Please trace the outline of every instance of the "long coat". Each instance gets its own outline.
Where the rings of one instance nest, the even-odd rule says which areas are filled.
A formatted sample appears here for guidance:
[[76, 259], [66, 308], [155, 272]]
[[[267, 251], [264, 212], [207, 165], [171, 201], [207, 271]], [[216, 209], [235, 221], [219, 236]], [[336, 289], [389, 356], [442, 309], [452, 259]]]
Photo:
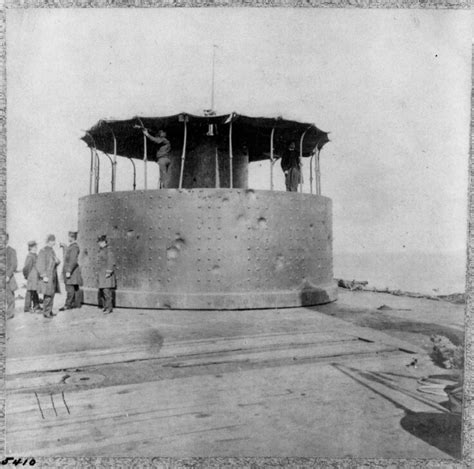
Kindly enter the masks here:
[[15, 250], [8, 245], [6, 248], [6, 278], [9, 279], [5, 286], [12, 292], [18, 289], [18, 286], [14, 274], [17, 269], [18, 265], [17, 260], [17, 255]]
[[27, 284], [26, 289], [30, 291], [35, 291], [38, 289], [39, 277], [38, 271], [36, 266], [37, 260], [37, 253], [29, 252], [26, 258], [24, 267], [23, 268], [23, 274], [26, 280], [27, 280]]
[[[37, 268], [39, 273], [40, 279], [38, 287], [38, 292], [48, 296], [52, 296], [56, 293], [60, 293], [60, 290], [57, 272], [57, 266], [60, 262], [51, 246], [46, 246], [40, 250], [37, 260]], [[48, 283], [43, 280], [44, 276], [48, 278]]]
[[[67, 285], [82, 285], [82, 277], [78, 261], [80, 250], [78, 245], [75, 241], [65, 248], [64, 255], [64, 261], [62, 273], [64, 283]], [[71, 275], [68, 279], [66, 276], [66, 273], [70, 273]]]
[[99, 249], [98, 258], [98, 288], [116, 288], [115, 265], [115, 257], [109, 246], [104, 247]]
[[283, 154], [281, 161], [281, 166], [283, 171], [288, 171], [293, 168], [300, 168], [300, 162], [299, 153], [295, 150], [286, 149]]

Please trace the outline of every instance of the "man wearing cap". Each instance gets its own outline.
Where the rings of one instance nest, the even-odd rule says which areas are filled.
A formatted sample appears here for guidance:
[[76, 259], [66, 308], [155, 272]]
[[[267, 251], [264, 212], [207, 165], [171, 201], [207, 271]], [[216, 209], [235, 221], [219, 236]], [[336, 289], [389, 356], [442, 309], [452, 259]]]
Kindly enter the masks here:
[[106, 235], [102, 235], [98, 237], [99, 250], [98, 257], [98, 289], [99, 307], [103, 298], [103, 310], [105, 314], [113, 313], [113, 291], [116, 287], [115, 268], [115, 257], [108, 245], [108, 241]]
[[169, 184], [169, 170], [171, 162], [170, 157], [171, 146], [169, 140], [166, 138], [167, 134], [163, 129], [158, 132], [158, 137], [155, 137], [150, 134], [147, 129], [144, 128], [143, 131], [144, 135], [152, 141], [160, 145], [157, 151], [156, 156], [159, 167], [160, 175], [160, 188], [167, 188]]
[[76, 307], [80, 307], [80, 302], [78, 302], [77, 298], [79, 294], [79, 289], [82, 284], [82, 278], [78, 261], [80, 250], [77, 241], [77, 232], [70, 231], [68, 234], [69, 242], [68, 247], [61, 243], [61, 248], [63, 248], [63, 267], [62, 274], [67, 294], [65, 305], [58, 310], [62, 311], [72, 309]]
[[6, 250], [6, 297], [7, 304], [6, 315], [6, 319], [10, 319], [14, 317], [15, 305], [15, 292], [18, 288], [18, 286], [14, 274], [17, 269], [17, 255], [15, 249], [14, 249], [8, 245], [9, 241], [9, 236], [10, 235], [6, 234], [6, 241], [7, 245]]
[[55, 244], [56, 239], [54, 235], [50, 234], [47, 238], [45, 247], [39, 251], [37, 262], [37, 267], [40, 279], [38, 291], [44, 295], [43, 300], [43, 317], [50, 318], [56, 315], [53, 310], [54, 295], [60, 292], [57, 270], [57, 266], [60, 262], [53, 248]]
[[[41, 310], [38, 293], [39, 274], [36, 266], [37, 260], [37, 245], [36, 241], [30, 241], [28, 244], [28, 252], [23, 269], [23, 273], [24, 277], [27, 281], [26, 290], [24, 310], [26, 312], [40, 312]], [[33, 310], [30, 309], [33, 305]]]

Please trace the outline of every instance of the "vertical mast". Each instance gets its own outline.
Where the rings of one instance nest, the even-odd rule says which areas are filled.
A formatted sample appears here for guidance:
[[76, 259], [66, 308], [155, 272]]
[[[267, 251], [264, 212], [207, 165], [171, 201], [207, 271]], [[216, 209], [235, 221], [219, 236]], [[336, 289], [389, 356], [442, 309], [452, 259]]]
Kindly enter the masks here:
[[[217, 45], [214, 44], [213, 47], [212, 66], [211, 89], [211, 98], [210, 109], [204, 110], [204, 116], [215, 116], [214, 106], [215, 80], [215, 58]], [[214, 136], [214, 125], [209, 123], [207, 135], [210, 136]]]
[[214, 43], [213, 48], [212, 67], [212, 72], [211, 91], [211, 103], [210, 110], [214, 112], [214, 98], [215, 78], [215, 54], [217, 46]]

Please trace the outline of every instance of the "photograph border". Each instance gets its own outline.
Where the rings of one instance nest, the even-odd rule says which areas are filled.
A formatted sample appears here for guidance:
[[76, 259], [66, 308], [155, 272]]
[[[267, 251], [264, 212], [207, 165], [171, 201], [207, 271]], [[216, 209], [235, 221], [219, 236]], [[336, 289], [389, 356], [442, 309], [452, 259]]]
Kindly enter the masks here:
[[[474, 217], [474, 130], [474, 47], [472, 47], [471, 60], [471, 98], [470, 149], [468, 169], [468, 183], [467, 238], [465, 333], [463, 409], [462, 426], [462, 460], [443, 459], [360, 459], [253, 457], [175, 458], [165, 457], [76, 457], [36, 457], [36, 467], [64, 468], [91, 467], [137, 468], [156, 467], [359, 467], [448, 467], [473, 467], [474, 461], [472, 398], [473, 390], [473, 333], [472, 314], [474, 298], [472, 274], [474, 267], [474, 237], [472, 221]], [[198, 7], [202, 8], [225, 7], [345, 8], [384, 9], [471, 9], [470, 1], [454, 0], [308, 0], [156, 0], [87, 0], [66, 1], [50, 0], [4, 0], [0, 10], [0, 83], [0, 238], [4, 247], [6, 240], [6, 226], [7, 138], [6, 134], [7, 88], [6, 21], [6, 10], [13, 9], [56, 8], [152, 8]], [[0, 329], [0, 364], [2, 376], [0, 395], [0, 437], [4, 458], [6, 448], [5, 429], [5, 361], [6, 357], [5, 312], [4, 306]], [[1, 274], [5, 277], [5, 248], [0, 253]], [[0, 299], [5, 306], [5, 283], [1, 282]], [[35, 456], [24, 454], [24, 458]]]

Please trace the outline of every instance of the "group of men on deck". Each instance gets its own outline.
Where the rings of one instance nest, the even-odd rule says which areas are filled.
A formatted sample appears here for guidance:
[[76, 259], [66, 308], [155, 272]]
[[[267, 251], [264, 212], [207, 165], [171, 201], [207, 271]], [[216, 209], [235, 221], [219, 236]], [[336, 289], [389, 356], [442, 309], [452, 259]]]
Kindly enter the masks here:
[[[54, 250], [56, 239], [54, 234], [49, 234], [46, 240], [46, 245], [37, 253], [38, 247], [36, 241], [28, 241], [28, 252], [22, 272], [26, 282], [26, 290], [24, 312], [42, 313], [45, 318], [52, 318], [58, 314], [53, 309], [54, 295], [60, 292], [60, 288], [57, 267], [61, 263]], [[66, 291], [66, 297], [65, 304], [58, 311], [63, 311], [81, 307], [83, 300], [81, 287], [83, 283], [79, 261], [80, 248], [77, 242], [77, 232], [69, 231], [69, 245], [59, 243], [63, 251], [63, 263], [62, 276]], [[97, 260], [97, 280], [99, 305], [106, 314], [113, 312], [113, 291], [116, 287], [115, 268], [115, 258], [109, 247], [106, 235], [101, 235], [98, 239], [99, 250]], [[6, 286], [7, 306], [6, 315], [7, 319], [13, 318], [15, 311], [15, 292], [18, 288], [15, 276], [18, 266], [16, 251], [9, 244], [9, 238], [7, 233], [6, 264]], [[39, 295], [43, 295], [42, 306]]]
[[[23, 270], [23, 274], [26, 280], [25, 312], [42, 312], [44, 317], [51, 318], [58, 314], [53, 311], [54, 295], [60, 291], [57, 269], [60, 262], [54, 250], [56, 239], [52, 233], [47, 237], [45, 247], [37, 254], [37, 241], [28, 242], [28, 253]], [[69, 245], [59, 244], [63, 251], [63, 267], [62, 274], [67, 294], [65, 304], [59, 311], [78, 308], [82, 305], [82, 277], [78, 260], [80, 251], [77, 241], [77, 232], [70, 231], [69, 236]], [[113, 309], [113, 291], [116, 287], [115, 272], [115, 260], [113, 254], [109, 248], [106, 234], [98, 238], [99, 249], [98, 262], [99, 267], [97, 280], [99, 306], [103, 306], [105, 313], [111, 313]], [[298, 185], [301, 181], [301, 159], [296, 149], [295, 142], [291, 142], [282, 156], [281, 166], [285, 176], [286, 191], [298, 191]], [[160, 130], [157, 137], [152, 136], [146, 128], [142, 128], [144, 136], [159, 145], [156, 155], [160, 170], [160, 188], [168, 188], [171, 162], [170, 157], [171, 146], [165, 131]], [[14, 317], [15, 299], [15, 291], [19, 288], [14, 275], [17, 269], [17, 260], [16, 251], [8, 245], [6, 251], [6, 275], [7, 319]], [[43, 294], [43, 308], [40, 304], [39, 294]]]

